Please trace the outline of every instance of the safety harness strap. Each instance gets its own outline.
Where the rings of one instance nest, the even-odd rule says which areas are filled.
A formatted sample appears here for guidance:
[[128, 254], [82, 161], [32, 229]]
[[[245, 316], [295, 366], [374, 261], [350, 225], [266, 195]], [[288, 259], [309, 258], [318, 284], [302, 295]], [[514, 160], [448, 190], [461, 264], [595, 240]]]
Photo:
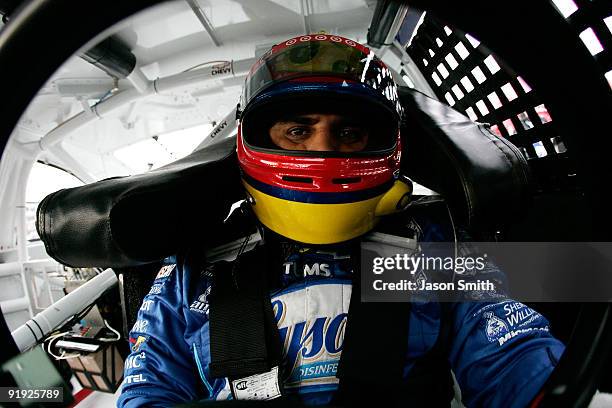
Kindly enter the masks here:
[[211, 362], [209, 368], [211, 377], [226, 377], [234, 379], [265, 372], [280, 364], [282, 347], [271, 304], [266, 275], [265, 258], [256, 250], [241, 255], [233, 264], [224, 261], [216, 263], [213, 269], [213, 282], [209, 299], [210, 308], [209, 317]]
[[369, 395], [373, 388], [383, 391], [389, 391], [383, 394], [388, 395], [400, 385], [406, 358], [408, 329], [408, 324], [410, 313], [410, 303], [361, 303], [361, 284], [359, 274], [355, 274], [347, 321], [347, 326], [337, 376], [340, 380], [339, 397], [344, 402], [349, 402], [356, 394], [361, 397], [365, 389]]
[[451, 303], [440, 303], [440, 327], [437, 341], [424, 358], [419, 359], [407, 374], [408, 375], [403, 388], [404, 395], [408, 395], [412, 406], [448, 407], [454, 396], [454, 381], [451, 372], [451, 368], [448, 360], [450, 344], [450, 337], [452, 326]]
[[[383, 303], [361, 301], [361, 267], [360, 252], [355, 252], [353, 256], [354, 279], [343, 349], [340, 359], [337, 376], [340, 380], [339, 389], [334, 399], [335, 404], [349, 406], [367, 404], [375, 404], [383, 398], [387, 406], [415, 406], [448, 407], [454, 395], [453, 381], [448, 360], [452, 322], [450, 303], [440, 303], [439, 337], [431, 350], [414, 364], [409, 372], [405, 372], [407, 359], [409, 331], [409, 322], [412, 304], [408, 302], [402, 303], [393, 302]], [[398, 225], [405, 225], [405, 222], [396, 221]]]

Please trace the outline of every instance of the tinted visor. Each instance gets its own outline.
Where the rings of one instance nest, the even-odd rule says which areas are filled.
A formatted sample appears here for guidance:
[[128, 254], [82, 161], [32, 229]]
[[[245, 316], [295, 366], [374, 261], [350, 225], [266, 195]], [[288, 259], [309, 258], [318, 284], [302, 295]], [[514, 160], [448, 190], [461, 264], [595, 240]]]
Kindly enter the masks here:
[[325, 149], [321, 145], [308, 139], [310, 135], [320, 141], [321, 136], [314, 135], [317, 131], [326, 133], [329, 147], [334, 144], [335, 148], [327, 147], [329, 154], [322, 154], [326, 157], [340, 152], [350, 153], [360, 152], [366, 154], [378, 153], [384, 154], [396, 147], [399, 122], [395, 113], [368, 98], [359, 99], [354, 95], [345, 95], [336, 90], [323, 89], [313, 94], [305, 92], [300, 93], [301, 88], [293, 92], [272, 98], [249, 109], [242, 117], [242, 136], [246, 144], [254, 149], [296, 151]]

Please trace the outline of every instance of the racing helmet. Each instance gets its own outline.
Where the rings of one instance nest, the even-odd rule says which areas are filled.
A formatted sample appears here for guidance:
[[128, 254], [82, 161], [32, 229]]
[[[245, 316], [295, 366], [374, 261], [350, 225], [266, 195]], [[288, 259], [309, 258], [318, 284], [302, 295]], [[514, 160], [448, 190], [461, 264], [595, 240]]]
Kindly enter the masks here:
[[[403, 111], [399, 101], [397, 87], [388, 68], [370, 49], [354, 41], [336, 35], [315, 34], [296, 37], [275, 45], [254, 64], [247, 76], [238, 111], [239, 118], [237, 152], [243, 183], [255, 214], [261, 223], [273, 231], [292, 240], [309, 244], [330, 244], [350, 240], [368, 232], [375, 226], [380, 217], [403, 209], [408, 205], [412, 186], [408, 180], [400, 177], [401, 144], [399, 126]], [[348, 115], [359, 120], [359, 126], [365, 126], [368, 132], [367, 145], [357, 152], [289, 150], [282, 149], [273, 143], [269, 134], [271, 126], [280, 119], [291, 115], [321, 113]]]

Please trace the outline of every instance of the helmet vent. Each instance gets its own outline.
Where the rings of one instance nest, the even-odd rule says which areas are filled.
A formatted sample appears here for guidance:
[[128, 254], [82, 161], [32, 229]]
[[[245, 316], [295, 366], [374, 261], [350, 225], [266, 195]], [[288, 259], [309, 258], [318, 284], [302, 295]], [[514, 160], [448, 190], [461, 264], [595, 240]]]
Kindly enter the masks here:
[[313, 183], [313, 179], [308, 177], [288, 176], [284, 176], [282, 177], [283, 181], [293, 182], [298, 183], [311, 184]]
[[349, 177], [347, 178], [336, 178], [332, 179], [332, 183], [335, 184], [351, 184], [358, 183], [361, 181], [361, 177]]

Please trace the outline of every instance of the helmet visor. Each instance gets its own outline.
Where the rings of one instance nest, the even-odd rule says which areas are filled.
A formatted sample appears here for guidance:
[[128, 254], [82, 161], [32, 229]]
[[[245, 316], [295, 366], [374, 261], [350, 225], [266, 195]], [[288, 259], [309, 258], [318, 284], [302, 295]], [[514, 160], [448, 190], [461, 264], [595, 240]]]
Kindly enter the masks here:
[[317, 151], [311, 155], [334, 156], [367, 155], [383, 155], [396, 148], [398, 137], [398, 122], [395, 115], [380, 105], [365, 98], [357, 100], [355, 94], [347, 95], [327, 89], [320, 90], [315, 94], [300, 94], [298, 88], [291, 96], [283, 95], [249, 109], [241, 119], [241, 132], [244, 142], [251, 148], [272, 153], [282, 151], [286, 154], [310, 155], [308, 151]]

